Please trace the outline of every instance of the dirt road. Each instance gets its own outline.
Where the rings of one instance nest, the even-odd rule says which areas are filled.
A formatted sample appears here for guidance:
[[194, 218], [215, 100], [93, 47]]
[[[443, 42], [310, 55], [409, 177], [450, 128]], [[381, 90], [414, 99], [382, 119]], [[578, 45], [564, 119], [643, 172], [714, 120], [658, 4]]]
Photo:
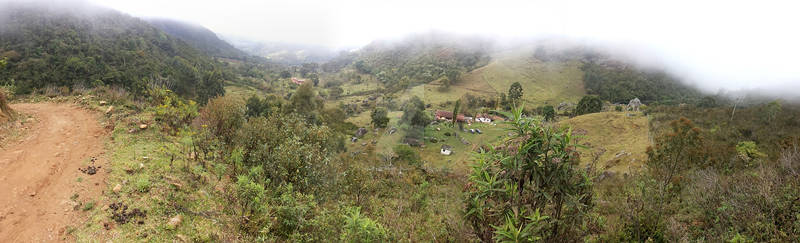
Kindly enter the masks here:
[[[23, 137], [17, 141], [12, 141], [0, 150], [0, 242], [47, 242], [68, 240], [66, 231], [68, 226], [79, 227], [86, 217], [74, 201], [87, 202], [97, 199], [105, 186], [106, 164], [103, 154], [105, 140], [107, 133], [99, 123], [97, 114], [72, 105], [64, 104], [36, 103], [11, 105], [14, 110], [31, 115], [37, 120]], [[90, 165], [101, 166], [93, 176], [82, 172], [78, 168], [85, 168]]]

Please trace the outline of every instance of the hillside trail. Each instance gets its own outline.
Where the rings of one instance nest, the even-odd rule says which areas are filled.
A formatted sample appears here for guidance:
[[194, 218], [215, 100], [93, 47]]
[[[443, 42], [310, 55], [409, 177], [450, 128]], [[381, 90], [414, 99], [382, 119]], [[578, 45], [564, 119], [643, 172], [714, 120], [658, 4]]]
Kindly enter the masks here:
[[[28, 114], [37, 120], [23, 137], [17, 141], [9, 141], [0, 151], [0, 242], [42, 242], [69, 241], [68, 227], [79, 227], [87, 217], [76, 201], [89, 202], [98, 199], [105, 185], [106, 165], [103, 158], [104, 150], [104, 142], [108, 134], [98, 122], [98, 114], [69, 104], [36, 103], [11, 105], [16, 112]], [[93, 175], [81, 172], [91, 165], [102, 167]]]

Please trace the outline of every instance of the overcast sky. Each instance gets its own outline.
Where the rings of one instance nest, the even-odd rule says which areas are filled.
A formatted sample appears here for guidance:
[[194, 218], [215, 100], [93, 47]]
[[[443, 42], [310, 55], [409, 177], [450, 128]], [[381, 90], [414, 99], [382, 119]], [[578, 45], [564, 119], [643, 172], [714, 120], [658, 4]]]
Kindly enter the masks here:
[[285, 1], [203, 0], [90, 0], [133, 15], [143, 17], [165, 17], [197, 23], [224, 35], [238, 36], [256, 40], [279, 41], [322, 45], [331, 47], [362, 46], [376, 39], [399, 37], [409, 33], [438, 30], [460, 33], [477, 33], [506, 38], [534, 36], [548, 34], [605, 42], [621, 47], [636, 47], [626, 50], [639, 59], [666, 64], [667, 68], [696, 82], [708, 90], [718, 89], [800, 87], [800, 5], [794, 1], [713, 1], [681, 0], [656, 1], [636, 0], [561, 0], [557, 1], [449, 0], [440, 1], [428, 0], [349, 0], [343, 1], [289, 0]]

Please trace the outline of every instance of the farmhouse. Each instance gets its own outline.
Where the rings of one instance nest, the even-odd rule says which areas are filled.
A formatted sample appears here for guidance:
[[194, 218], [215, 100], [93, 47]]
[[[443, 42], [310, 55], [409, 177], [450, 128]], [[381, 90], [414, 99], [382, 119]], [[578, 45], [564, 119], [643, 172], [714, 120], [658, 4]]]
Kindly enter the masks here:
[[304, 83], [305, 83], [306, 80], [302, 79], [298, 79], [293, 77], [292, 79], [291, 77], [291, 81], [296, 84], [301, 85]]
[[435, 113], [435, 116], [436, 120], [451, 120], [453, 117], [453, 113], [451, 112], [441, 110], [437, 110]]
[[[453, 117], [453, 113], [448, 111], [438, 110], [434, 113], [435, 115], [435, 119], [438, 120], [448, 120], [452, 121]], [[459, 122], [465, 122], [470, 121], [473, 119], [470, 117], [466, 117], [462, 114], [458, 114], [455, 119]]]

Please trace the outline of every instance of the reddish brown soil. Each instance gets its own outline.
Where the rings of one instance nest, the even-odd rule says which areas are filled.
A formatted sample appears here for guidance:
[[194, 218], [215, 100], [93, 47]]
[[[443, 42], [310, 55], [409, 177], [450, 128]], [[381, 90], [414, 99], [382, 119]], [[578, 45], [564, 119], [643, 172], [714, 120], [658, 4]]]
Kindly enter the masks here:
[[[70, 241], [66, 227], [80, 227], [87, 216], [74, 201], [87, 202], [98, 199], [105, 184], [107, 163], [103, 157], [105, 140], [108, 134], [99, 123], [97, 113], [82, 109], [76, 106], [65, 104], [36, 103], [11, 105], [14, 110], [32, 115], [37, 121], [19, 141], [10, 141], [0, 151], [0, 242], [39, 242]], [[93, 176], [78, 170], [91, 165], [101, 167]], [[76, 194], [78, 198], [72, 201], [71, 197]], [[92, 163], [92, 157], [98, 158]], [[78, 181], [79, 176], [83, 181]]]

